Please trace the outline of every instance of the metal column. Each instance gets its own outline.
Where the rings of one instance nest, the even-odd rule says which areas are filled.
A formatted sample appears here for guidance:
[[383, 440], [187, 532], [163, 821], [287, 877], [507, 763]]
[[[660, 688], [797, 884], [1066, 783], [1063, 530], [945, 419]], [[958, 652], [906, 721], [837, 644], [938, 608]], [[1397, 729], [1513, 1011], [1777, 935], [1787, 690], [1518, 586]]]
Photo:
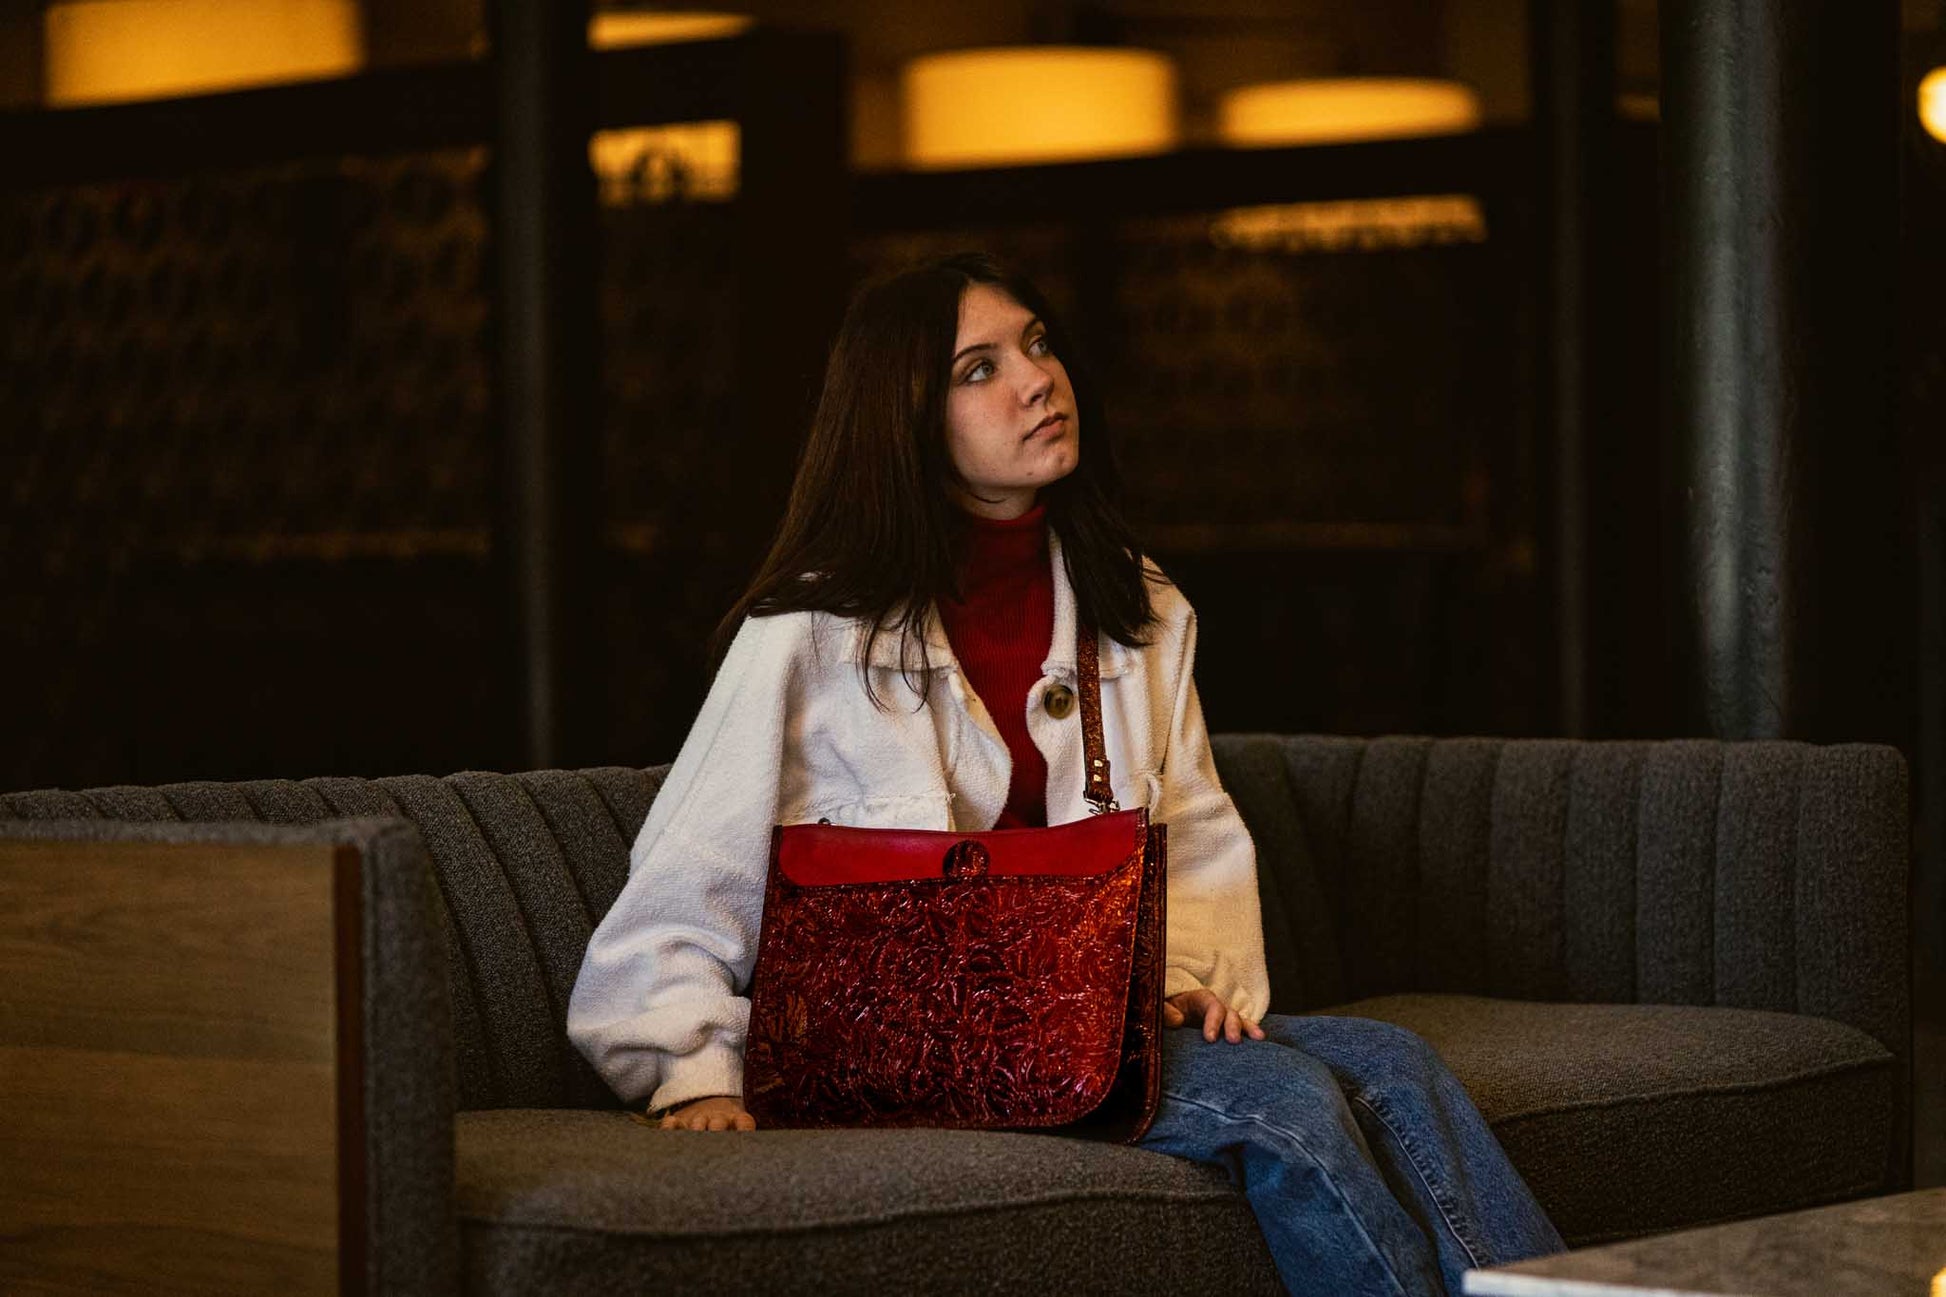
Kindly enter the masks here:
[[588, 741], [592, 600], [600, 554], [595, 470], [597, 425], [596, 199], [587, 146], [594, 120], [593, 60], [587, 45], [588, 0], [496, 0], [492, 7], [497, 132], [494, 145], [495, 219], [503, 496], [496, 550], [508, 569], [523, 764], [536, 770], [575, 762]]
[[1539, 217], [1537, 232], [1542, 329], [1538, 359], [1545, 444], [1552, 449], [1553, 576], [1558, 674], [1557, 699], [1559, 730], [1568, 737], [1583, 737], [1602, 728], [1594, 695], [1602, 676], [1597, 639], [1595, 517], [1604, 503], [1591, 498], [1594, 453], [1613, 430], [1607, 397], [1615, 349], [1610, 343], [1617, 317], [1610, 277], [1620, 258], [1615, 234], [1617, 170], [1614, 123], [1616, 18], [1615, 0], [1535, 0], [1530, 9], [1533, 50]]
[[1910, 677], [1911, 610], [1892, 394], [1897, 196], [1898, 5], [1892, 0], [1666, 0], [1661, 13], [1665, 281], [1664, 374], [1667, 423], [1674, 445], [1681, 563], [1689, 728], [1721, 737], [1890, 738], [1906, 723], [1911, 691], [1885, 676]]

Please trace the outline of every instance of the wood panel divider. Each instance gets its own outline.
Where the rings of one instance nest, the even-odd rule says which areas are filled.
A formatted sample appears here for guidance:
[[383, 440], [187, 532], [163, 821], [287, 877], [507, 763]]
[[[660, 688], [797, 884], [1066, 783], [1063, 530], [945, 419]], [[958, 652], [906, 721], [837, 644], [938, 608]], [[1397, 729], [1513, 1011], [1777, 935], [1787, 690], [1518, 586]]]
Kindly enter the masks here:
[[125, 841], [9, 841], [0, 849], [0, 1167], [0, 1291], [357, 1293], [364, 1291], [366, 1207], [359, 851], [331, 844], [204, 844]]

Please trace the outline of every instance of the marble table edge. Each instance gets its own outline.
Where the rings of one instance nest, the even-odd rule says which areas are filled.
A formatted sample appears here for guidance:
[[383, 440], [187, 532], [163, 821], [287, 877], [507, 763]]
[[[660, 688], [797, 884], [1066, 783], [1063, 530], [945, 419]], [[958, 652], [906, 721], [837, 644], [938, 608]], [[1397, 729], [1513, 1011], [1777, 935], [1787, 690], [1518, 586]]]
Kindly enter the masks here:
[[1463, 1278], [1463, 1291], [1466, 1297], [1623, 1297], [1722, 1297], [1741, 1297], [1743, 1295], [1687, 1288], [1643, 1287], [1634, 1284], [1558, 1276], [1535, 1275], [1499, 1270], [1476, 1270], [1467, 1270]]
[[1839, 1294], [1906, 1294], [1936, 1297], [1946, 1294], [1946, 1187], [1934, 1186], [1589, 1247], [1465, 1273], [1462, 1288], [1467, 1297], [1752, 1297], [1835, 1297]]

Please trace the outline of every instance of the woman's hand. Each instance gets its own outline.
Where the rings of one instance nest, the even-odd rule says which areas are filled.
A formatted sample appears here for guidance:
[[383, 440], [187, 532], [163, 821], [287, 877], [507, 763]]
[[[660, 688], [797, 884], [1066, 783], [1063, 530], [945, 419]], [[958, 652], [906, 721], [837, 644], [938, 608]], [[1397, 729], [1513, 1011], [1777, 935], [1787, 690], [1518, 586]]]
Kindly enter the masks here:
[[1239, 1043], [1245, 1034], [1255, 1040], [1265, 1039], [1264, 1033], [1257, 1023], [1229, 1008], [1223, 1000], [1207, 989], [1198, 988], [1167, 998], [1163, 1005], [1163, 1022], [1166, 1027], [1178, 1027], [1200, 1017], [1204, 1039], [1214, 1043], [1220, 1030], [1230, 1043]]
[[731, 1096], [707, 1096], [678, 1106], [663, 1116], [659, 1123], [659, 1129], [683, 1129], [699, 1131], [756, 1130], [756, 1123], [739, 1098]]

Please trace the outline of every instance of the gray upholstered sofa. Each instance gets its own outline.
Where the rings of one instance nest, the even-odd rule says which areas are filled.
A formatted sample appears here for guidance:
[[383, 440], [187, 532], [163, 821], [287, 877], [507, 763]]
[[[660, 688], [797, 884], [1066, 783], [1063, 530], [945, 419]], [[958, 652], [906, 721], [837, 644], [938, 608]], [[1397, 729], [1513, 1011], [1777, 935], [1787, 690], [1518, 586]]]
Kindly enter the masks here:
[[[1869, 746], [1392, 739], [1227, 735], [1215, 740], [1219, 768], [1257, 842], [1275, 1010], [1363, 1014], [1407, 1024], [1431, 1041], [1465, 1082], [1570, 1243], [1582, 1244], [1887, 1191], [1905, 1176], [1907, 771], [1895, 750]], [[0, 796], [0, 837], [293, 837], [351, 845], [364, 860], [366, 1264], [374, 1289], [534, 1291], [1278, 1291], [1246, 1205], [1217, 1172], [1141, 1151], [1023, 1133], [765, 1131], [743, 1137], [663, 1133], [622, 1111], [564, 1038], [564, 1012], [586, 938], [625, 880], [628, 848], [665, 770], [608, 769], [46, 791]]]

